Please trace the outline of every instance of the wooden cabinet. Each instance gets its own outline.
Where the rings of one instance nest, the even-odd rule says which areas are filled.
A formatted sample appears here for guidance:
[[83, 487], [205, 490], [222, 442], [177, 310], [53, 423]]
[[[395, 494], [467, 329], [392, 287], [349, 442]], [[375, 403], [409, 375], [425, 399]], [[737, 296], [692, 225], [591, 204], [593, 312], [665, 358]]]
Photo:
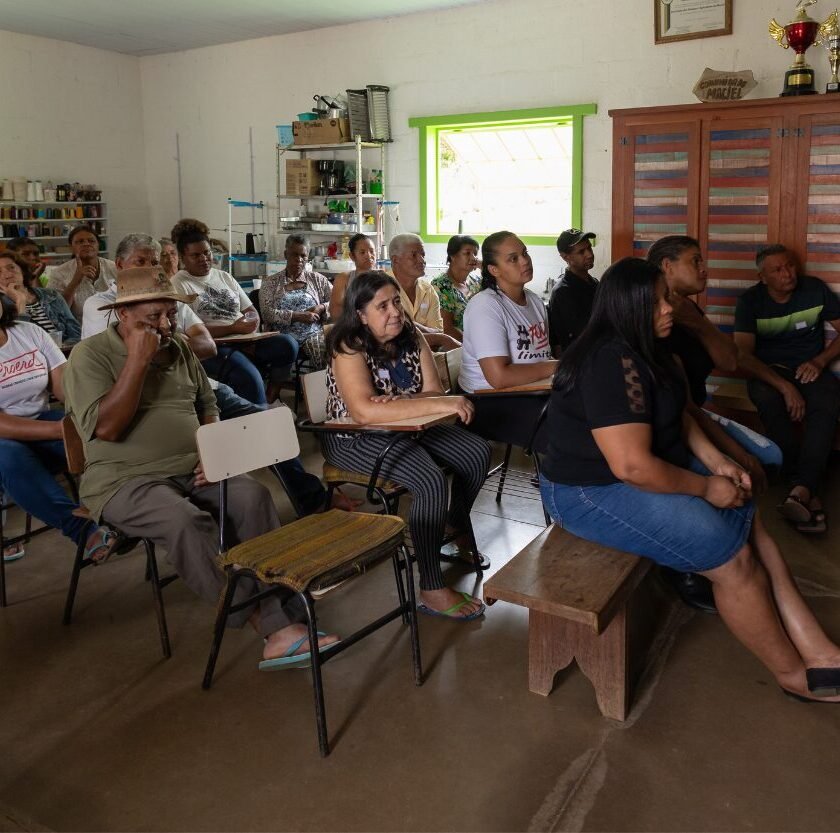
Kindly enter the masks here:
[[688, 234], [699, 240], [709, 268], [709, 284], [702, 300], [710, 317], [725, 330], [731, 330], [735, 300], [742, 290], [756, 281], [755, 252], [767, 243], [782, 242], [797, 254], [806, 272], [819, 277], [840, 291], [840, 95], [809, 96], [609, 111], [614, 121], [612, 237], [612, 259], [630, 255], [643, 256], [653, 241], [666, 234]]

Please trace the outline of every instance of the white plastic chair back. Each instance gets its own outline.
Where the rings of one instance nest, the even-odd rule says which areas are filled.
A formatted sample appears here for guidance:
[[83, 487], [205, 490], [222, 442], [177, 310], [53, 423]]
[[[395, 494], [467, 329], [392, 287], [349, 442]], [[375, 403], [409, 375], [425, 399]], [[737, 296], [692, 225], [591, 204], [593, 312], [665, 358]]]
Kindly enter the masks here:
[[328, 398], [327, 381], [327, 370], [322, 370], [305, 374], [301, 378], [303, 388], [304, 400], [308, 418], [311, 423], [317, 425], [327, 420], [327, 402]]
[[206, 479], [211, 482], [216, 482], [282, 462], [297, 456], [300, 450], [293, 416], [289, 408], [278, 407], [257, 413], [220, 422], [203, 425], [196, 432], [197, 447]]
[[458, 347], [444, 353], [449, 373], [449, 378], [451, 383], [450, 388], [450, 393], [454, 394], [459, 392], [460, 390], [458, 381], [462, 362], [462, 348]]

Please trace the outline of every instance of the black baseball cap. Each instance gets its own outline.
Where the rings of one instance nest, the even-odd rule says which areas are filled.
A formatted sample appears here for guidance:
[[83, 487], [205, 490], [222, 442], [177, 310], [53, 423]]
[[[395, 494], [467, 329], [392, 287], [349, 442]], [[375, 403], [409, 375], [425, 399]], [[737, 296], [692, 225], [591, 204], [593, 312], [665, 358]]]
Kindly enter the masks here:
[[589, 232], [584, 232], [580, 229], [573, 228], [565, 230], [561, 233], [556, 242], [557, 249], [560, 254], [564, 254], [584, 239], [596, 239], [596, 234]]

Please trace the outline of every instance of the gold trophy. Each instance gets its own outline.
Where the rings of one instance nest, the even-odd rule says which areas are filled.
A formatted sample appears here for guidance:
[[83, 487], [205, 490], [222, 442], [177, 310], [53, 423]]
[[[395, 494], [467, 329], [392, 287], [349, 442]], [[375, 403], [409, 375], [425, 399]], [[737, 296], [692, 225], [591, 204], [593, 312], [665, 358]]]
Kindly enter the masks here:
[[807, 7], [813, 5], [818, 0], [799, 0], [796, 7], [796, 15], [793, 21], [782, 27], [774, 18], [769, 22], [769, 33], [784, 49], [793, 48], [796, 54], [795, 60], [785, 74], [784, 88], [781, 96], [816, 94], [814, 83], [814, 70], [805, 60], [804, 55], [808, 48], [815, 43], [820, 43], [820, 24], [809, 17], [806, 11]]
[[826, 93], [835, 93], [840, 92], [840, 79], [838, 79], [838, 69], [840, 65], [840, 22], [838, 22], [838, 12], [836, 9], [820, 27], [820, 33], [825, 47], [829, 54], [829, 64], [832, 75], [826, 86]]

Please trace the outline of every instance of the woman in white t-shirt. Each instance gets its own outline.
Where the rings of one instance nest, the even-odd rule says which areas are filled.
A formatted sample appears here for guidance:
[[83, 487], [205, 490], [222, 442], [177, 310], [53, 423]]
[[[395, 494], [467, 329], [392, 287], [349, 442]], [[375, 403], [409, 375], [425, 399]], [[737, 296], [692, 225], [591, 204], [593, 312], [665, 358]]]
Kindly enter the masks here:
[[[462, 357], [459, 385], [468, 395], [482, 390], [506, 388], [533, 383], [551, 376], [557, 367], [549, 343], [546, 311], [541, 299], [525, 287], [533, 278], [532, 260], [524, 244], [513, 232], [501, 231], [487, 236], [482, 245], [482, 290], [470, 299], [464, 311]], [[524, 394], [485, 394], [471, 397], [476, 411], [471, 429], [488, 439], [524, 447], [528, 445], [548, 393], [544, 395]]]
[[[50, 394], [63, 401], [62, 374], [66, 359], [47, 332], [35, 324], [15, 320], [26, 308], [27, 296], [22, 286], [8, 286], [0, 289], [2, 312], [0, 316], [0, 488], [18, 506], [44, 523], [57, 529], [77, 544], [84, 539], [86, 556], [97, 561], [104, 560], [113, 550], [117, 537], [112, 531], [98, 527], [72, 513], [79, 507], [56, 482], [55, 475], [66, 468], [60, 421], [64, 412], [48, 408]], [[13, 560], [19, 552], [4, 553], [5, 560]]]
[[[208, 227], [196, 219], [182, 219], [172, 228], [171, 237], [177, 248], [183, 267], [172, 279], [173, 286], [180, 293], [197, 295], [192, 307], [214, 338], [231, 335], [256, 333], [260, 326], [260, 316], [249, 297], [232, 275], [214, 267]], [[220, 345], [217, 356], [202, 362], [209, 376], [228, 383], [238, 395], [258, 405], [266, 405], [276, 394], [267, 397], [262, 374], [270, 371], [273, 390], [283, 379], [288, 379], [291, 366], [297, 357], [298, 343], [291, 335], [278, 333], [273, 336], [236, 348]]]

